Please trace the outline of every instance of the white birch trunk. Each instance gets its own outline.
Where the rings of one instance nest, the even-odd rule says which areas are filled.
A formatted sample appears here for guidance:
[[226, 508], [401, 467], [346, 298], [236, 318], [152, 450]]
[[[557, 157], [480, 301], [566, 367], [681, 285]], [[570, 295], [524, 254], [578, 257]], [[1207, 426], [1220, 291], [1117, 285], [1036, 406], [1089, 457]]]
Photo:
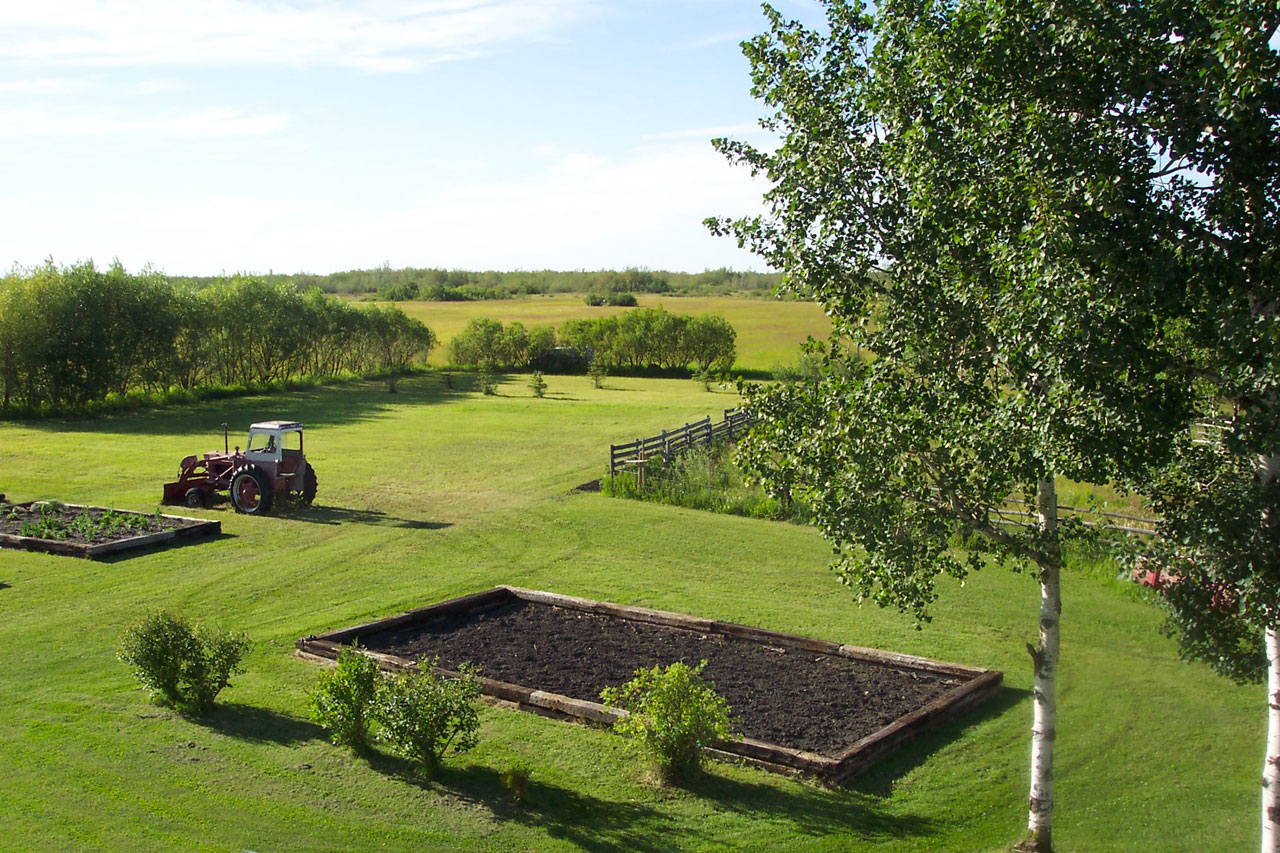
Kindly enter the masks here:
[[1050, 477], [1039, 482], [1037, 491], [1038, 519], [1044, 538], [1043, 546], [1049, 557], [1044, 565], [1040, 565], [1041, 602], [1038, 649], [1029, 647], [1034, 663], [1033, 695], [1034, 699], [1028, 832], [1031, 849], [1038, 851], [1052, 851], [1053, 777], [1053, 757], [1056, 734], [1056, 678], [1059, 655], [1059, 625], [1061, 610], [1060, 577], [1061, 558], [1057, 540], [1057, 502], [1054, 480]]
[[1269, 627], [1266, 631], [1266, 645], [1268, 660], [1268, 722], [1267, 741], [1262, 782], [1262, 826], [1261, 847], [1262, 853], [1280, 853], [1280, 640], [1275, 629]]

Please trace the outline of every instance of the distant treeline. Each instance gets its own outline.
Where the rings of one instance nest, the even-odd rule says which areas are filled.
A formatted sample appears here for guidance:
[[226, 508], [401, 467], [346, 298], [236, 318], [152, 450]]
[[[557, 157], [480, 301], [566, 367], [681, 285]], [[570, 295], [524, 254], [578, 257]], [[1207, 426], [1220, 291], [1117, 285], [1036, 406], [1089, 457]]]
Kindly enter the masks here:
[[[349, 295], [370, 294], [384, 300], [462, 301], [509, 298], [527, 295], [558, 293], [656, 293], [707, 294], [738, 292], [772, 292], [781, 280], [781, 274], [739, 272], [724, 268], [695, 273], [672, 272], [633, 268], [617, 271], [517, 271], [511, 272], [450, 270], [435, 268], [407, 268], [396, 270], [384, 266], [370, 270], [355, 270], [323, 275], [301, 273], [289, 275], [273, 274], [261, 277], [269, 281], [288, 284], [301, 291], [315, 287], [325, 292]], [[174, 281], [200, 288], [221, 280], [213, 277], [170, 277]]]
[[730, 369], [736, 357], [736, 331], [722, 316], [711, 314], [698, 316], [674, 314], [659, 307], [635, 309], [619, 315], [590, 319], [569, 319], [557, 330], [550, 327], [525, 328], [519, 321], [506, 324], [487, 318], [473, 319], [450, 343], [450, 359], [457, 366], [488, 366], [498, 369], [521, 369], [529, 366], [548, 370], [585, 369], [591, 361], [614, 372], [636, 372], [655, 368], [664, 371]]
[[287, 381], [402, 369], [425, 359], [437, 341], [430, 328], [393, 307], [356, 306], [314, 289], [302, 294], [290, 284], [243, 277], [220, 280], [198, 289], [178, 284], [156, 272], [128, 273], [118, 264], [101, 271], [90, 262], [59, 269], [51, 263], [30, 271], [14, 271], [0, 280], [0, 406], [5, 414], [85, 410], [118, 395], [161, 395], [176, 389], [261, 386]]

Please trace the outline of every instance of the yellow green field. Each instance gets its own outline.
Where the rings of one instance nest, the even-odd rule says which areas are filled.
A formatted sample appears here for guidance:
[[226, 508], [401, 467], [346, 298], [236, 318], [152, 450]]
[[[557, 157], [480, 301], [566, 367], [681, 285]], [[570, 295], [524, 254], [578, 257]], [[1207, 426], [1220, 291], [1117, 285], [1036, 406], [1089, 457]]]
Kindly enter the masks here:
[[[795, 362], [801, 344], [807, 337], [824, 338], [830, 333], [830, 322], [819, 306], [811, 302], [728, 296], [693, 297], [645, 294], [638, 297], [639, 306], [660, 306], [673, 313], [690, 314], [716, 313], [726, 318], [737, 331], [737, 368], [752, 370], [768, 370], [777, 365]], [[556, 294], [506, 300], [463, 302], [401, 302], [395, 304], [411, 316], [422, 321], [438, 334], [441, 345], [431, 356], [430, 364], [443, 365], [448, 362], [448, 342], [472, 319], [482, 317], [507, 322], [517, 321], [527, 326], [558, 326], [568, 319], [598, 317], [622, 312], [630, 309], [587, 306], [581, 294]]]

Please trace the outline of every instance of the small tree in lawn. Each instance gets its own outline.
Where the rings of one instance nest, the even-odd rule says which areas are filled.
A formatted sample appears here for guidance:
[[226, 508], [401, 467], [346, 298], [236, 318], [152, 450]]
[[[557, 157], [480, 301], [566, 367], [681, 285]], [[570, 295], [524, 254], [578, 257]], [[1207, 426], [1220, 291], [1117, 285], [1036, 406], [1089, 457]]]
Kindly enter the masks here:
[[541, 371], [534, 370], [530, 379], [530, 388], [535, 397], [540, 398], [544, 398], [547, 388], [547, 384]]
[[593, 358], [589, 364], [587, 372], [592, 381], [594, 387], [597, 389], [603, 388], [604, 381], [608, 374], [607, 366], [599, 358]]
[[[1226, 88], [1206, 93], [1200, 71], [1216, 32], [1249, 32], [1252, 46], [1264, 45], [1275, 26], [1220, 12], [1210, 2], [1072, 5], [1032, 0], [963, 4], [929, 0], [883, 0], [873, 16], [846, 0], [822, 0], [828, 20], [822, 33], [786, 20], [766, 6], [772, 31], [745, 44], [758, 97], [774, 110], [762, 124], [779, 132], [782, 144], [773, 152], [721, 140], [726, 155], [771, 179], [766, 217], [709, 223], [785, 271], [785, 287], [821, 302], [834, 319], [834, 340], [814, 349], [825, 364], [821, 381], [751, 389], [748, 405], [762, 419], [740, 451], [742, 464], [776, 494], [788, 488], [812, 507], [817, 527], [837, 548], [836, 570], [860, 598], [900, 607], [926, 621], [940, 575], [962, 579], [988, 556], [1030, 569], [1040, 586], [1039, 640], [1029, 647], [1035, 677], [1028, 846], [1051, 850], [1062, 541], [1072, 530], [1058, 524], [1055, 479], [1137, 482], [1164, 463], [1195, 408], [1184, 330], [1210, 303], [1197, 296], [1228, 262], [1222, 255], [1198, 273], [1189, 268], [1221, 236], [1220, 224], [1203, 222], [1204, 204], [1196, 172], [1216, 143], [1198, 114], [1210, 102], [1233, 110]], [[1031, 505], [1025, 530], [995, 523], [1010, 494]], [[1274, 177], [1252, 199], [1273, 212]], [[1251, 138], [1274, 148], [1276, 133], [1254, 124]], [[1253, 57], [1237, 77], [1275, 64]], [[949, 547], [956, 535], [973, 546], [963, 557]]]
[[375, 661], [354, 647], [346, 647], [338, 656], [336, 668], [322, 674], [310, 698], [311, 719], [328, 729], [332, 742], [359, 750], [368, 746], [369, 730], [380, 680], [379, 667]]

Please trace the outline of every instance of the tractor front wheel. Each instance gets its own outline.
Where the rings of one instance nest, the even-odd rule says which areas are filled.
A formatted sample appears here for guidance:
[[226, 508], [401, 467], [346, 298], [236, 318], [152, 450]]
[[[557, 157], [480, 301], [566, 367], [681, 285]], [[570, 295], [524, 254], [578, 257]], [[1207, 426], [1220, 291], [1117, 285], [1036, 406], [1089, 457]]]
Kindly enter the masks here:
[[238, 469], [232, 476], [230, 483], [230, 499], [236, 511], [245, 514], [266, 515], [270, 510], [274, 496], [269, 477], [256, 465], [247, 465]]
[[184, 496], [184, 506], [191, 508], [204, 508], [206, 505], [206, 497], [204, 491], [197, 487], [194, 487], [187, 490]]

